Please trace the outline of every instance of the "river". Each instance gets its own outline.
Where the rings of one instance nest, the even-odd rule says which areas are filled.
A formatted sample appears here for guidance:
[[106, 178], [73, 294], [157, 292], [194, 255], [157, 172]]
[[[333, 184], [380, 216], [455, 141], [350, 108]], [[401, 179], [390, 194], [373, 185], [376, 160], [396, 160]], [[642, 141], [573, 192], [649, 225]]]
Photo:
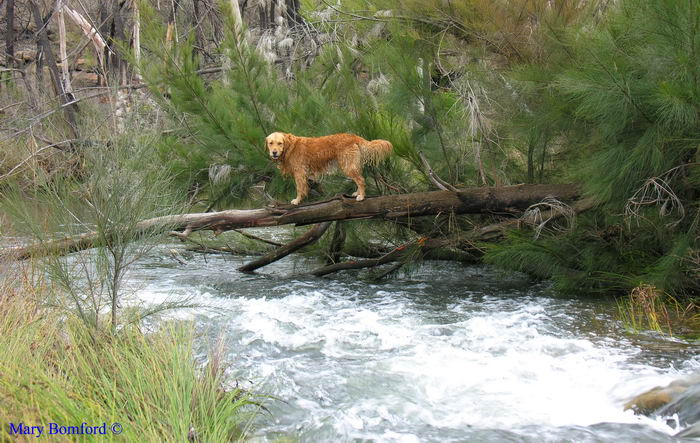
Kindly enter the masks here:
[[177, 312], [178, 317], [194, 319], [203, 332], [202, 344], [223, 340], [236, 377], [254, 384], [259, 391], [274, 397], [265, 401], [271, 414], [261, 413], [254, 424], [253, 441], [351, 442], [548, 441], [673, 441], [673, 421], [655, 420], [623, 411], [623, 403], [633, 395], [700, 369], [699, 344], [647, 334], [627, 334], [615, 318], [616, 305], [598, 300], [554, 298], [545, 284], [531, 282], [523, 275], [502, 272], [487, 266], [469, 266], [446, 262], [429, 262], [410, 273], [378, 285], [361, 280], [363, 273], [348, 273], [324, 279], [299, 275], [313, 264], [307, 259], [290, 257], [264, 268], [264, 274], [244, 275], [235, 270], [247, 257], [182, 253], [186, 265], [169, 258], [167, 245], [154, 251], [130, 273], [129, 281], [139, 301], [153, 303], [187, 296], [203, 307]]

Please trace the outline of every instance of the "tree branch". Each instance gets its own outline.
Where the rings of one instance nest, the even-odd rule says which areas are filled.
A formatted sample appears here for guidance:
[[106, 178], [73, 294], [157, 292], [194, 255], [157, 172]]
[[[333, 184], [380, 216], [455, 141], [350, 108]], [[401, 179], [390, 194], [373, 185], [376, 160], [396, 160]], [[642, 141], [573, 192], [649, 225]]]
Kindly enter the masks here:
[[242, 272], [251, 272], [259, 268], [279, 260], [288, 255], [302, 248], [319, 240], [330, 226], [332, 222], [324, 222], [315, 225], [304, 234], [287, 244], [261, 257], [238, 268]]

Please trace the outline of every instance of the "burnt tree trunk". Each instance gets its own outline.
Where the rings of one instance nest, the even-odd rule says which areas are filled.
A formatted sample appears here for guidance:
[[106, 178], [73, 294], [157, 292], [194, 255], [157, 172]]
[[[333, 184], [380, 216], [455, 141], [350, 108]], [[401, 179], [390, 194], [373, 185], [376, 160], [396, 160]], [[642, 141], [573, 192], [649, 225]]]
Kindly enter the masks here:
[[205, 54], [204, 48], [205, 42], [202, 27], [202, 15], [200, 9], [200, 0], [193, 0], [193, 10], [192, 25], [194, 29], [194, 33], [195, 37], [193, 49], [193, 58], [201, 65], [202, 61], [202, 55]]
[[[229, 210], [206, 213], [194, 213], [159, 217], [139, 222], [134, 231], [147, 235], [170, 230], [179, 231], [172, 234], [186, 238], [192, 231], [209, 230], [219, 233], [240, 228], [277, 226], [286, 224], [305, 225], [337, 220], [367, 219], [371, 218], [395, 221], [401, 219], [404, 224], [414, 217], [441, 214], [476, 214], [517, 213], [549, 196], [562, 200], [571, 200], [579, 196], [578, 185], [560, 184], [556, 185], [517, 185], [513, 186], [469, 188], [456, 191], [437, 191], [374, 197], [358, 202], [353, 198], [341, 196], [325, 201], [299, 206], [284, 206], [242, 210]], [[43, 242], [37, 245], [9, 248], [2, 251], [0, 255], [9, 255], [22, 259], [40, 255], [68, 253], [97, 246], [98, 234], [89, 232], [79, 236]]]
[[110, 35], [110, 46], [112, 50], [112, 55], [113, 59], [111, 64], [113, 77], [117, 79], [119, 86], [123, 86], [127, 84], [127, 63], [120, 53], [121, 53], [116, 44], [125, 40], [125, 28], [124, 19], [122, 15], [122, 5], [119, 0], [115, 0], [113, 4], [112, 13], [112, 27]]
[[14, 32], [14, 4], [15, 4], [14, 0], [7, 0], [6, 9], [6, 30], [5, 35], [6, 57], [6, 66], [9, 68], [13, 68], [15, 65], [14, 54], [14, 39], [15, 41]]
[[[46, 20], [42, 18], [41, 13], [36, 1], [32, 0], [29, 3], [36, 26], [38, 30], [37, 39], [37, 43], [41, 48], [44, 57], [49, 70], [53, 87], [55, 92], [63, 106], [66, 119], [71, 129], [73, 139], [80, 139], [76, 116], [77, 108], [77, 104], [70, 104], [74, 99], [73, 95], [65, 90], [65, 86], [61, 78], [48, 36], [47, 29], [48, 22], [53, 14], [49, 14]], [[37, 71], [41, 67], [37, 65]], [[52, 4], [52, 12], [54, 7]], [[43, 86], [40, 83], [39, 87]]]

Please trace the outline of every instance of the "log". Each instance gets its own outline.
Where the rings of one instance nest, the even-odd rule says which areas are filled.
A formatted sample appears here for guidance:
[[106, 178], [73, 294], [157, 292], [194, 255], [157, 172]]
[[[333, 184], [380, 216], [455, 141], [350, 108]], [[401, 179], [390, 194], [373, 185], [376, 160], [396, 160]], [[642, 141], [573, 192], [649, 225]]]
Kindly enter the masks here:
[[268, 253], [261, 257], [238, 268], [239, 272], [251, 272], [259, 268], [276, 261], [320, 239], [326, 231], [332, 222], [324, 222], [315, 225], [304, 234], [292, 241]]
[[391, 262], [400, 260], [406, 256], [406, 254], [411, 252], [414, 247], [418, 247], [420, 255], [424, 255], [427, 251], [444, 246], [445, 242], [439, 239], [433, 239], [425, 237], [420, 238], [398, 247], [383, 256], [373, 259], [357, 260], [353, 260], [327, 265], [316, 269], [310, 272], [310, 274], [318, 277], [323, 276], [343, 270], [367, 268], [379, 266]]
[[[240, 228], [277, 226], [289, 224], [305, 225], [338, 220], [369, 219], [393, 220], [446, 213], [464, 214], [511, 213], [523, 210], [547, 197], [555, 197], [561, 200], [570, 200], [576, 198], [580, 192], [578, 185], [568, 184], [549, 185], [545, 184], [524, 184], [512, 186], [467, 188], [456, 191], [436, 191], [375, 197], [358, 202], [354, 198], [338, 196], [329, 200], [298, 206], [290, 205], [243, 210], [226, 210], [217, 212], [184, 214], [164, 216], [141, 221], [130, 230], [136, 237], [171, 231], [175, 236], [186, 237], [193, 231], [210, 230], [216, 234]], [[22, 259], [50, 254], [64, 254], [97, 246], [98, 233], [88, 232], [78, 236], [46, 241], [37, 244], [7, 248], [0, 251], [0, 255]]]

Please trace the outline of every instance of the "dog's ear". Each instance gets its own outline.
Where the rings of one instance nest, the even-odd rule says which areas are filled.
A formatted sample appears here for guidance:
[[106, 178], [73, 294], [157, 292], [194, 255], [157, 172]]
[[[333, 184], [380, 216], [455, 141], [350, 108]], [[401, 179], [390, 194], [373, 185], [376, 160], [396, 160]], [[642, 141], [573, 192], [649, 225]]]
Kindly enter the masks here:
[[284, 133], [283, 136], [283, 144], [284, 142], [283, 148], [285, 148], [285, 149], [291, 146], [293, 142], [295, 136], [293, 134], [289, 133]]

